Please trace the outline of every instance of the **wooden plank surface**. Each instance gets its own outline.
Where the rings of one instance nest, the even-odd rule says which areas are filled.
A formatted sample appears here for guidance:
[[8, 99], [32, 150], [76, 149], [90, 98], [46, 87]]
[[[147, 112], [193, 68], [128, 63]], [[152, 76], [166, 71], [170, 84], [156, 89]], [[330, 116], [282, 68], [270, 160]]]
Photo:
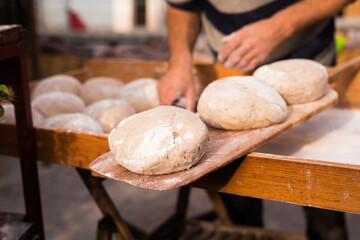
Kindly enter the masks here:
[[[64, 130], [56, 130], [58, 131], [37, 127], [36, 132], [38, 160], [59, 164], [67, 166], [71, 166], [85, 169], [89, 169], [89, 164], [97, 157], [109, 151], [109, 148], [106, 134], [91, 134], [79, 132], [72, 132]], [[0, 153], [13, 156], [18, 156], [18, 151], [15, 125], [0, 124]]]
[[188, 170], [170, 174], [153, 176], [141, 175], [129, 171], [117, 164], [112, 153], [109, 152], [101, 156], [89, 165], [91, 169], [107, 177], [126, 182], [139, 187], [156, 190], [170, 190], [190, 183], [218, 169], [240, 157], [248, 153], [252, 150], [283, 132], [286, 130], [294, 127], [323, 110], [335, 104], [337, 97], [336, 91], [330, 90], [325, 96], [318, 100], [310, 103], [289, 106], [288, 111], [288, 115], [286, 119], [283, 123], [264, 128], [240, 131], [228, 131], [216, 129], [209, 129], [211, 140], [208, 145], [207, 150], [201, 162]]
[[[353, 77], [346, 75], [342, 80], [338, 81], [331, 85], [334, 90], [338, 91], [339, 95], [343, 95], [339, 99], [339, 103], [343, 106], [349, 108], [360, 107], [360, 66], [358, 66], [356, 73]], [[353, 59], [360, 58], [360, 48], [356, 49], [346, 49], [341, 52], [337, 57], [337, 61], [340, 66], [350, 62], [357, 61]]]
[[360, 66], [360, 56], [358, 56], [337, 66], [333, 68], [328, 68], [329, 80], [330, 85], [333, 89], [337, 91], [339, 95], [339, 100], [337, 105], [343, 107], [347, 107], [347, 108], [359, 106], [359, 93], [356, 88], [355, 92], [351, 91], [354, 87], [354, 83], [359, 85], [356, 81], [356, 76], [359, 72]]
[[208, 175], [193, 183], [191, 186], [202, 188], [212, 191], [223, 192], [238, 195], [286, 202], [290, 203], [355, 213], [360, 214], [360, 166], [330, 162], [310, 160], [284, 156], [260, 153], [250, 153], [245, 157], [234, 162]]
[[4, 45], [17, 42], [18, 40], [19, 42], [20, 36], [21, 26], [19, 25], [1, 25], [0, 28], [0, 45]]

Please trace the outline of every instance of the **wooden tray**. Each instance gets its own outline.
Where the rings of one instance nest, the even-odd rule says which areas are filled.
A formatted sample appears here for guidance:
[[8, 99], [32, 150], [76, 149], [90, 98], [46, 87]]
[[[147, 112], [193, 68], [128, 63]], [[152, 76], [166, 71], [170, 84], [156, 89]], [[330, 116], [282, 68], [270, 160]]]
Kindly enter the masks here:
[[[103, 134], [92, 134], [81, 132], [61, 130], [54, 130], [37, 127], [36, 130], [38, 160], [53, 163], [80, 168], [88, 169], [91, 162], [101, 155], [109, 151], [107, 135]], [[65, 73], [75, 77], [82, 82], [91, 77], [102, 76], [117, 77], [121, 78], [125, 83], [141, 77], [156, 77], [167, 69], [167, 62], [147, 61], [131, 61], [115, 59], [86, 59], [84, 68]], [[328, 68], [330, 86], [338, 92], [340, 97], [339, 102], [343, 102], [342, 106], [347, 108], [360, 105], [354, 100], [358, 99], [358, 86], [360, 86], [360, 73], [353, 82], [352, 80], [360, 68], [360, 57], [350, 60], [348, 60], [337, 66], [332, 68]], [[219, 64], [195, 64], [198, 77], [203, 86], [216, 79], [229, 76], [244, 75], [241, 71], [233, 69], [228, 69]], [[17, 136], [15, 126], [6, 124], [0, 124], [0, 154], [18, 156]], [[29, 87], [33, 87], [37, 84], [33, 81]], [[353, 90], [350, 95], [348, 90], [349, 86]], [[347, 99], [348, 95], [352, 98]]]
[[112, 153], [109, 152], [99, 157], [90, 164], [91, 169], [109, 178], [129, 183], [138, 187], [156, 190], [168, 190], [183, 186], [192, 182], [228, 164], [238, 158], [248, 153], [252, 150], [283, 132], [296, 126], [325, 109], [335, 104], [337, 100], [337, 94], [334, 90], [330, 90], [325, 96], [318, 100], [310, 103], [289, 106], [288, 111], [288, 115], [286, 119], [283, 123], [264, 128], [240, 131], [229, 131], [210, 128], [209, 131], [211, 138], [206, 152], [202, 160], [196, 165], [188, 170], [178, 172], [170, 174], [153, 176], [143, 175], [137, 174], [129, 171], [117, 164]]

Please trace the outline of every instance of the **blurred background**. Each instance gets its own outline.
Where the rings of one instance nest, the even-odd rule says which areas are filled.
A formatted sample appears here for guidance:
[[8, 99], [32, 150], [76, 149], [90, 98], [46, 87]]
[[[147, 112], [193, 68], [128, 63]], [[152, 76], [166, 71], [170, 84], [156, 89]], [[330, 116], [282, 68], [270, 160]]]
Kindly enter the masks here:
[[[0, 24], [20, 24], [29, 30], [31, 47], [30, 54], [30, 60], [31, 79], [36, 79], [78, 68], [82, 66], [82, 58], [95, 57], [111, 57], [127, 59], [167, 60], [168, 54], [168, 49], [166, 37], [166, 0], [10, 0], [0, 0]], [[353, 4], [349, 5], [337, 16], [336, 22], [337, 30], [338, 63], [346, 61], [360, 54], [360, 2], [356, 0]], [[200, 36], [196, 45], [194, 55], [196, 61], [205, 62], [213, 62], [213, 57], [208, 48], [205, 37]]]
[[[168, 54], [168, 49], [166, 37], [166, 1], [161, 0], [32, 0], [0, 0], [0, 24], [21, 24], [29, 31], [31, 48], [29, 58], [31, 79], [37, 79], [82, 67], [82, 58], [97, 57], [113, 57], [125, 59], [138, 59], [167, 60]], [[212, 61], [212, 56], [207, 47], [206, 40], [200, 37], [196, 49], [196, 57], [201, 61]]]

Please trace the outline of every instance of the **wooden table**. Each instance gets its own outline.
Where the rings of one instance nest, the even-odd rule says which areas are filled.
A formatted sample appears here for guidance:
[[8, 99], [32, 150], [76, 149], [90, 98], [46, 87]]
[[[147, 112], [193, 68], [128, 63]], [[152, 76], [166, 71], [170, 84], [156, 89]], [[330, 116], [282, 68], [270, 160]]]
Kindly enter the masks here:
[[[29, 85], [27, 75], [26, 53], [27, 47], [27, 32], [18, 25], [0, 25], [0, 69], [1, 83], [12, 87], [16, 97], [15, 108], [15, 115], [17, 124], [12, 136], [22, 141], [16, 141], [16, 146], [20, 160], [22, 183], [24, 191], [24, 197], [26, 213], [25, 217], [25, 221], [31, 224], [31, 230], [35, 229], [32, 234], [26, 233], [28, 237], [32, 236], [40, 239], [44, 239], [44, 235], [40, 194], [39, 180], [38, 180], [35, 132], [32, 124], [31, 111], [29, 92]], [[7, 136], [6, 133], [0, 137], [6, 141]], [[29, 229], [26, 226], [25, 230]], [[19, 219], [17, 216], [15, 219]], [[7, 236], [10, 238], [13, 236]]]
[[[360, 167], [352, 165], [314, 161], [278, 155], [272, 155], [257, 152], [253, 152], [223, 168], [206, 176], [198, 181], [191, 184], [192, 187], [199, 187], [207, 189], [209, 193], [222, 192], [273, 200], [356, 213], [360, 213]], [[104, 216], [110, 216], [111, 220], [119, 231], [115, 233], [118, 239], [132, 239], [128, 227], [133, 228], [124, 221], [102, 185], [102, 178], [93, 177], [89, 169], [89, 164], [97, 157], [109, 151], [106, 134], [91, 134], [36, 128], [38, 160], [76, 167], [78, 171]], [[110, 59], [87, 60], [85, 68], [69, 73], [82, 81], [93, 76], [116, 76], [127, 82], [140, 77], [153, 77], [162, 73], [168, 64], [164, 62], [125, 61]], [[205, 84], [214, 79], [234, 75], [242, 75], [240, 71], [226, 69], [219, 65], [197, 65], [195, 74], [198, 81]], [[0, 153], [18, 156], [15, 128], [16, 127], [2, 124], [0, 128]], [[359, 68], [358, 66], [348, 70], [345, 74], [341, 71], [336, 76], [341, 79], [332, 85], [338, 89], [342, 97]], [[180, 190], [176, 214], [165, 223], [165, 225], [183, 218], [185, 213], [189, 188], [185, 187]], [[341, 98], [341, 103], [349, 107], [351, 103], [347, 102], [345, 98]], [[344, 194], [344, 186], [347, 186], [348, 195]], [[220, 213], [222, 207], [217, 204]], [[142, 231], [138, 231], [138, 235], [142, 235]], [[358, 58], [356, 64], [360, 62]]]

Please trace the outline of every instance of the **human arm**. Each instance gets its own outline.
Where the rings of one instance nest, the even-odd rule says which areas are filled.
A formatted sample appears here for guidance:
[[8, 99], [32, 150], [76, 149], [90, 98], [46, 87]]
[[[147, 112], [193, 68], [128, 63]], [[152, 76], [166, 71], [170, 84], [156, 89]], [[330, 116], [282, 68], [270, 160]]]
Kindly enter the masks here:
[[183, 95], [186, 99], [186, 109], [193, 111], [195, 107], [195, 92], [192, 74], [192, 53], [195, 42], [200, 31], [200, 16], [198, 12], [194, 11], [190, 11], [180, 10], [172, 7], [168, 7], [167, 14], [167, 22], [168, 38], [170, 50], [169, 68], [166, 74], [159, 80], [158, 87], [158, 91], [161, 105], [170, 105], [179, 97]]
[[344, 6], [353, 1], [349, 0], [336, 0], [326, 1], [308, 0], [303, 0], [291, 5], [275, 14], [269, 18], [247, 25], [235, 32], [223, 38], [224, 46], [218, 56], [218, 61], [224, 63], [225, 67], [242, 69], [244, 71], [250, 71], [267, 59], [274, 50], [284, 41], [295, 33], [305, 29], [322, 20], [329, 18], [341, 10]]

